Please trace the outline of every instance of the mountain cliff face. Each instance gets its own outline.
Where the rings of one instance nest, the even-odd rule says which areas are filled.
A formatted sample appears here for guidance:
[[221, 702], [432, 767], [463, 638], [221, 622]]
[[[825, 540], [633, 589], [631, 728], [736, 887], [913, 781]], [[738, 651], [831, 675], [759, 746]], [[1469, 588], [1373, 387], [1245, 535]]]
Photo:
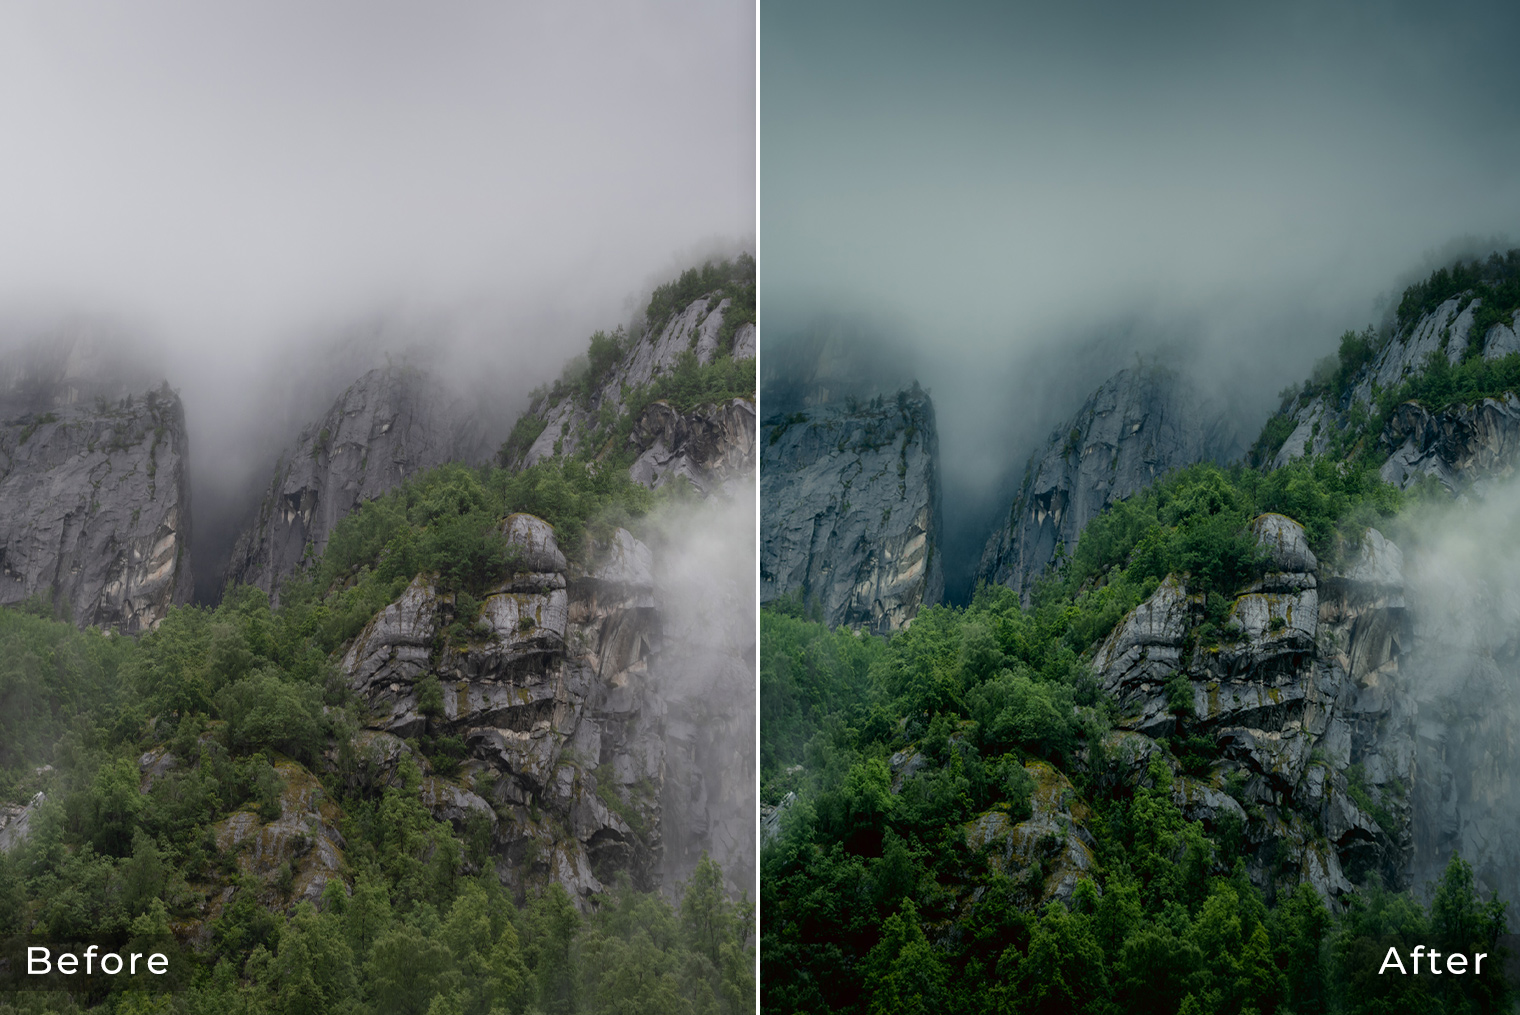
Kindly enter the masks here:
[[[1273, 422], [1282, 436], [1278, 447], [1266, 447], [1270, 467], [1279, 468], [1299, 456], [1354, 449], [1338, 445], [1359, 439], [1366, 419], [1408, 382], [1423, 375], [1434, 362], [1450, 370], [1474, 361], [1498, 362], [1520, 351], [1515, 311], [1506, 320], [1475, 328], [1484, 301], [1469, 292], [1445, 300], [1379, 344], [1370, 334], [1362, 338], [1365, 361], [1339, 384], [1310, 385], [1287, 404]], [[1428, 475], [1455, 493], [1476, 478], [1508, 473], [1519, 438], [1513, 396], [1506, 393], [1496, 398], [1471, 399], [1433, 413], [1417, 404], [1405, 403], [1390, 410], [1380, 432], [1365, 435], [1388, 455], [1381, 476], [1404, 489]]]
[[1380, 470], [1381, 479], [1405, 489], [1429, 475], [1452, 493], [1513, 475], [1520, 456], [1520, 397], [1511, 391], [1497, 398], [1483, 398], [1474, 404], [1452, 406], [1434, 413], [1411, 401], [1397, 407], [1378, 441], [1389, 457]]
[[665, 401], [650, 403], [634, 425], [629, 445], [639, 453], [629, 472], [634, 481], [656, 490], [677, 477], [685, 480], [704, 496], [733, 484], [737, 479], [754, 474], [755, 408], [753, 401], [738, 397], [719, 404], [698, 407], [684, 414]]
[[[548, 524], [528, 515], [513, 515], [504, 523], [508, 536], [521, 552], [521, 571], [484, 598], [474, 614], [453, 595], [442, 595], [422, 576], [373, 620], [344, 656], [341, 669], [350, 686], [369, 706], [373, 758], [378, 765], [407, 751], [402, 739], [428, 731], [461, 737], [469, 747], [465, 788], [434, 779], [434, 797], [462, 826], [472, 813], [490, 823], [501, 879], [521, 891], [545, 874], [583, 900], [624, 869], [647, 890], [661, 851], [659, 789], [665, 773], [665, 752], [651, 662], [660, 639], [649, 550], [620, 529], [598, 566], [570, 570]], [[445, 639], [439, 636], [456, 619], [467, 626], [468, 634]]]
[[1044, 448], [1031, 456], [1021, 488], [1010, 509], [1007, 524], [988, 539], [977, 573], [977, 580], [1006, 585], [1024, 593], [1055, 558], [1058, 546], [1072, 551], [1084, 526], [1106, 506], [1141, 489], [1170, 470], [1202, 461], [1224, 462], [1244, 450], [1222, 406], [1180, 375], [1157, 367], [1120, 370], [1093, 393], [1079, 411], [1053, 433]]
[[908, 625], [921, 607], [939, 602], [944, 588], [939, 529], [941, 511], [934, 412], [930, 397], [915, 384], [912, 389], [840, 407], [793, 413], [767, 420], [761, 430], [762, 464], [761, 601], [795, 593], [820, 610], [825, 624], [863, 627], [881, 635]]
[[320, 554], [338, 520], [362, 503], [399, 486], [406, 477], [451, 461], [478, 462], [486, 457], [485, 436], [461, 404], [435, 378], [414, 368], [390, 367], [368, 371], [343, 392], [325, 416], [302, 431], [294, 446], [281, 456], [254, 523], [237, 539], [228, 568], [228, 580], [276, 593], [278, 582], [298, 568], [311, 552]]
[[96, 625], [129, 633], [154, 627], [172, 604], [187, 601], [192, 589], [189, 548], [190, 515], [185, 418], [178, 394], [165, 385], [110, 401], [100, 394], [90, 403], [78, 403], [78, 387], [52, 387], [42, 397], [34, 386], [24, 399], [39, 407], [4, 420], [0, 432], [0, 603], [12, 604], [37, 595], [81, 625]]
[[[1104, 691], [1118, 702], [1119, 718], [1102, 751], [1117, 761], [1105, 777], [1129, 784], [1144, 784], [1153, 756], [1172, 768], [1173, 798], [1189, 820], [1201, 820], [1207, 833], [1228, 835], [1231, 822], [1243, 831], [1241, 849], [1254, 881], [1274, 894], [1307, 880], [1329, 901], [1340, 899], [1371, 871], [1392, 887], [1405, 885], [1412, 848], [1408, 788], [1415, 777], [1415, 729], [1407, 702], [1407, 652], [1413, 646], [1401, 552], [1372, 528], [1354, 555], [1340, 568], [1321, 567], [1296, 521], [1268, 513], [1251, 526], [1274, 569], [1229, 600], [1221, 639], [1209, 646], [1200, 635], [1208, 606], [1204, 596], [1191, 594], [1185, 577], [1172, 576], [1112, 631], [1093, 656], [1093, 669]], [[1218, 759], [1187, 771], [1162, 749], [1157, 738], [1198, 738], [1216, 744]]]
[[[518, 469], [558, 457], [633, 458], [629, 476], [645, 486], [656, 489], [677, 478], [684, 479], [705, 496], [733, 484], [754, 471], [755, 409], [752, 380], [737, 394], [720, 382], [712, 392], [705, 380], [730, 367], [756, 360], [753, 281], [744, 286], [742, 278], [691, 301], [634, 341], [618, 333], [593, 339], [592, 356], [584, 374], [539, 395], [498, 457], [505, 466]], [[627, 419], [632, 429], [608, 425], [607, 420]]]
[[498, 876], [517, 893], [555, 881], [585, 906], [623, 871], [643, 890], [677, 887], [705, 852], [719, 862], [734, 894], [750, 884], [753, 874], [753, 755], [734, 751], [754, 713], [735, 691], [754, 684], [743, 653], [753, 651], [753, 633], [727, 644], [744, 601], [742, 590], [717, 589], [705, 617], [677, 608], [691, 591], [625, 530], [619, 529], [586, 567], [567, 564], [549, 525], [531, 515], [515, 514], [503, 523], [508, 540], [519, 549], [519, 570], [479, 601], [440, 591], [420, 576], [353, 641], [339, 666], [346, 681], [368, 706], [368, 732], [360, 736], [370, 779], [384, 782], [409, 748], [404, 740], [424, 733], [461, 740], [468, 751], [458, 778], [429, 777], [424, 786], [432, 812], [468, 831], [472, 821], [489, 830]]

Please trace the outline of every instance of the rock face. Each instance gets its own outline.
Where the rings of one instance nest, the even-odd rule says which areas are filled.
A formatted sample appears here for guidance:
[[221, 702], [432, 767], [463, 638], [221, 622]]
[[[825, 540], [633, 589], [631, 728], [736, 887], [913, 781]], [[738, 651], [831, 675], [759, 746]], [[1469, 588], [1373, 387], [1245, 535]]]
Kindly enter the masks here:
[[1025, 593], [1055, 557], [1058, 547], [1074, 550], [1082, 528], [1105, 507], [1145, 487], [1169, 471], [1202, 461], [1225, 462], [1243, 450], [1224, 409], [1179, 375], [1159, 368], [1124, 369], [1105, 382], [1029, 461], [1022, 486], [1009, 511], [1008, 524], [989, 537], [978, 568], [977, 579], [1005, 585]]
[[685, 479], [703, 496], [733, 486], [735, 482], [754, 474], [756, 421], [754, 401], [737, 398], [719, 405], [705, 406], [683, 415], [662, 400], [649, 405], [634, 426], [631, 442], [640, 455], [629, 470], [633, 480], [656, 490], [677, 477]]
[[436, 379], [411, 367], [388, 367], [367, 372], [341, 394], [324, 418], [304, 428], [294, 447], [282, 455], [254, 522], [237, 540], [228, 569], [228, 580], [276, 592], [278, 582], [296, 570], [306, 557], [308, 545], [320, 555], [336, 523], [358, 505], [394, 489], [409, 476], [451, 461], [478, 462], [486, 457], [484, 434], [459, 403]]
[[1029, 761], [1024, 766], [1033, 783], [1030, 818], [1016, 822], [1002, 809], [987, 810], [965, 826], [967, 844], [972, 850], [989, 849], [992, 869], [1020, 879], [1026, 908], [1037, 909], [1052, 901], [1068, 903], [1081, 879], [1094, 877], [1096, 841], [1085, 826], [1091, 812], [1067, 778], [1044, 761]]
[[0, 804], [0, 852], [7, 852], [25, 842], [30, 834], [32, 817], [46, 800], [44, 792], [38, 792], [25, 804]]
[[[713, 756], [733, 749], [754, 710], [735, 685], [754, 686], [754, 675], [738, 661], [753, 653], [753, 633], [743, 646], [711, 645], [661, 610], [664, 592], [648, 548], [620, 529], [586, 567], [567, 564], [547, 523], [528, 515], [513, 515], [503, 524], [507, 537], [520, 548], [520, 570], [474, 604], [419, 577], [356, 638], [340, 665], [346, 680], [371, 709], [366, 763], [383, 782], [407, 749], [401, 738], [422, 735], [459, 737], [468, 748], [457, 782], [433, 778], [423, 794], [433, 812], [463, 827], [473, 822], [489, 829], [500, 878], [518, 893], [553, 880], [584, 905], [622, 870], [641, 888], [674, 888], [704, 850], [723, 864], [733, 890], [749, 885], [755, 869], [753, 838], [753, 751], [746, 768]], [[742, 832], [732, 821], [712, 820], [720, 802], [737, 797], [746, 809]], [[695, 666], [708, 676], [704, 684], [682, 681]], [[723, 711], [723, 701], [744, 699], [735, 715]]]
[[1316, 560], [1298, 523], [1281, 515], [1263, 515], [1252, 527], [1277, 569], [1234, 596], [1217, 643], [1199, 643], [1206, 597], [1190, 593], [1185, 578], [1173, 575], [1113, 630], [1095, 652], [1093, 667], [1104, 689], [1119, 705], [1120, 718], [1105, 747], [1119, 778], [1142, 780], [1152, 757], [1163, 756], [1157, 738], [1211, 745], [1185, 768], [1173, 759], [1173, 797], [1190, 820], [1201, 820], [1210, 833], [1238, 830], [1252, 879], [1270, 895], [1309, 880], [1333, 904], [1373, 870], [1390, 886], [1408, 885], [1413, 853], [1409, 790], [1416, 772], [1416, 726], [1405, 690], [1414, 679], [1407, 668], [1414, 635], [1406, 602], [1402, 553], [1373, 529], [1345, 564], [1329, 570]]
[[189, 548], [190, 507], [185, 418], [178, 394], [165, 385], [110, 401], [102, 394], [87, 404], [76, 401], [76, 387], [49, 388], [51, 397], [31, 389], [26, 399], [35, 408], [5, 419], [0, 434], [0, 601], [9, 605], [38, 595], [78, 623], [135, 632], [156, 626], [171, 604], [187, 601], [192, 590]]
[[908, 625], [921, 607], [939, 602], [944, 590], [939, 528], [941, 513], [934, 411], [929, 396], [916, 385], [895, 395], [772, 418], [761, 427], [762, 466], [761, 601], [795, 592], [819, 608], [826, 624], [863, 627], [881, 635]]
[[273, 764], [282, 785], [278, 814], [267, 821], [251, 807], [235, 812], [213, 826], [218, 849], [236, 856], [241, 872], [266, 879], [287, 864], [290, 877], [288, 888], [265, 889], [272, 895], [266, 900], [288, 910], [303, 902], [317, 903], [329, 881], [343, 881], [346, 864], [342, 850], [345, 841], [337, 829], [340, 817], [338, 807], [326, 798], [320, 782], [302, 766], [283, 758]]
[[1427, 476], [1433, 477], [1449, 491], [1460, 492], [1478, 483], [1488, 484], [1513, 475], [1520, 456], [1520, 397], [1512, 392], [1501, 399], [1487, 398], [1474, 405], [1457, 405], [1434, 415], [1413, 401], [1396, 408], [1380, 439], [1389, 456], [1379, 472], [1384, 481], [1406, 488]]
[[[1520, 351], [1515, 324], [1494, 324], [1483, 337], [1473, 333], [1474, 314], [1482, 300], [1457, 297], [1446, 301], [1387, 342], [1355, 376], [1347, 393], [1337, 402], [1323, 393], [1298, 397], [1283, 410], [1293, 428], [1270, 460], [1270, 468], [1279, 468], [1295, 458], [1327, 451], [1336, 433], [1347, 426], [1354, 409], [1370, 407], [1381, 393], [1396, 389], [1404, 380], [1423, 371], [1433, 355], [1453, 365], [1473, 356], [1494, 360]], [[1429, 474], [1451, 490], [1458, 490], [1474, 480], [1512, 472], [1520, 442], [1517, 419], [1520, 402], [1513, 395], [1501, 400], [1488, 399], [1474, 406], [1455, 406], [1435, 416], [1412, 402], [1396, 408], [1379, 440], [1389, 455], [1382, 478], [1406, 488]]]
[[[735, 361], [755, 358], [755, 327], [745, 323], [734, 328], [730, 349], [720, 349], [720, 334], [732, 299], [713, 294], [694, 301], [657, 331], [642, 336], [615, 362], [583, 401], [567, 394], [554, 404], [537, 404], [529, 411], [543, 420], [543, 429], [522, 455], [502, 463], [509, 467], [525, 467], [558, 455], [572, 456], [597, 429], [598, 420], [605, 414], [615, 417], [626, 411], [629, 393], [675, 371], [684, 353], [693, 354], [698, 365], [707, 365], [724, 352]], [[629, 444], [638, 458], [630, 472], [635, 480], [648, 486], [659, 486], [676, 476], [685, 476], [704, 494], [735, 476], [754, 470], [754, 400], [735, 399], [723, 405], [703, 406], [683, 415], [664, 402], [649, 404], [638, 420]]]

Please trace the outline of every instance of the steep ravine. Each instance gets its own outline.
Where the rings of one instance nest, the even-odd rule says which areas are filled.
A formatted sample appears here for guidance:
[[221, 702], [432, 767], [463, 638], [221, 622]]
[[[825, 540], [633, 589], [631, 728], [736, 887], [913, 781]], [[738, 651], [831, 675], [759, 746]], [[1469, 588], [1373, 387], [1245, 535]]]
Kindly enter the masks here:
[[277, 596], [279, 582], [322, 551], [336, 522], [360, 504], [397, 487], [407, 477], [450, 461], [477, 463], [489, 456], [486, 436], [461, 401], [434, 377], [414, 367], [388, 367], [369, 370], [341, 393], [325, 416], [305, 427], [293, 446], [281, 454], [254, 520], [236, 540], [226, 577], [233, 584], [252, 584]]
[[1155, 366], [1120, 370], [1089, 396], [1081, 408], [1052, 433], [1043, 448], [1030, 456], [1020, 488], [1009, 510], [1006, 523], [988, 537], [975, 580], [1006, 585], [1024, 594], [1062, 549], [1072, 552], [1085, 525], [1107, 505], [1137, 492], [1174, 469], [1202, 461], [1226, 462], [1239, 456], [1244, 449], [1224, 407], [1209, 397], [1205, 390], [1179, 373]]

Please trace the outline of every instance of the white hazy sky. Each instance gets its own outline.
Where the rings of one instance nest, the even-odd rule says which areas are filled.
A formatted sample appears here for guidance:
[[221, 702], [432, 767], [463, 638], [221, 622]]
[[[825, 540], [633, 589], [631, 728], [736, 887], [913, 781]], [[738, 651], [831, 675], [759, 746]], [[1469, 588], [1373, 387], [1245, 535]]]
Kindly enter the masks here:
[[77, 4], [51, 1], [0, 6], [0, 302], [84, 305], [139, 317], [154, 328], [208, 342], [259, 341], [318, 316], [404, 297], [437, 301], [516, 295], [575, 274], [586, 290], [626, 289], [699, 243], [753, 233], [753, 7], [743, 3], [552, 4], [327, 2]]

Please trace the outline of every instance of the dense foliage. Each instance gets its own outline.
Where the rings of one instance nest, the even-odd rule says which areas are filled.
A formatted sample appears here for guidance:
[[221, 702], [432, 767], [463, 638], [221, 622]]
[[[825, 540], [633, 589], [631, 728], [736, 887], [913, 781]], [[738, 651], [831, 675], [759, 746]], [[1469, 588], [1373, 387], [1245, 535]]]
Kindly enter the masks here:
[[[1047, 607], [1025, 612], [1009, 589], [984, 589], [966, 609], [931, 608], [891, 639], [829, 631], [786, 610], [762, 610], [762, 670], [766, 694], [781, 692], [787, 707], [766, 710], [776, 727], [762, 726], [765, 796], [774, 803], [786, 789], [797, 792], [778, 837], [762, 853], [762, 1008], [772, 1012], [1262, 1013], [1507, 1011], [1508, 991], [1501, 978], [1378, 978], [1375, 973], [1387, 947], [1416, 945], [1502, 956], [1503, 906], [1478, 899], [1469, 865], [1454, 857], [1429, 907], [1370, 885], [1346, 914], [1335, 919], [1308, 884], [1268, 902], [1252, 883], [1238, 857], [1240, 828], [1225, 821], [1211, 831], [1185, 819], [1172, 799], [1169, 766], [1153, 758], [1146, 779], [1131, 787], [1103, 777], [1102, 736], [1109, 712]], [[1028, 817], [1037, 782], [1059, 788], [1067, 777], [1093, 810], [1086, 823], [1097, 844], [1093, 867], [1068, 904], [1040, 901], [1055, 841], [1036, 843], [1025, 864], [1005, 862], [999, 849], [968, 845], [969, 823], [1000, 814], [1012, 823]], [[825, 677], [814, 708], [798, 707], [812, 673]], [[846, 708], [826, 710], [852, 688], [861, 696]], [[1191, 744], [1165, 744], [1181, 762]], [[898, 765], [916, 755], [923, 765]]]
[[[1403, 501], [1368, 463], [1301, 459], [1270, 473], [1202, 464], [1177, 472], [1099, 515], [1037, 586], [1028, 608], [1007, 588], [983, 586], [965, 608], [931, 607], [889, 639], [824, 628], [793, 598], [761, 611], [762, 800], [782, 807], [780, 833], [762, 852], [762, 1007], [773, 1012], [1050, 1012], [1265, 1013], [1507, 1011], [1508, 989], [1502, 978], [1378, 978], [1375, 971], [1389, 945], [1501, 953], [1504, 907], [1479, 899], [1468, 864], [1454, 857], [1429, 906], [1370, 884], [1347, 913], [1334, 917], [1309, 885], [1264, 898], [1239, 861], [1244, 827], [1225, 817], [1210, 827], [1187, 821], [1171, 797], [1171, 771], [1204, 772], [1218, 756], [1214, 741], [1184, 735], [1181, 721], [1138, 780], [1116, 775], [1107, 752], [1114, 705], [1094, 683], [1087, 659], [1095, 645], [1169, 574], [1185, 574], [1205, 606], [1192, 638], [1228, 640], [1227, 599], [1266, 565], [1246, 527], [1260, 512], [1282, 512], [1303, 523], [1316, 554], [1333, 560], [1370, 522], [1386, 523]], [[1047, 880], [1065, 847], [1061, 838], [984, 840], [985, 831], [1062, 800], [1083, 819], [1096, 849], [1069, 903], [1047, 900]], [[1186, 688], [1176, 696], [1179, 715], [1192, 705]]]
[[[678, 279], [655, 289], [646, 308], [645, 317], [646, 330], [657, 334], [673, 316], [695, 300], [710, 294], [718, 294], [718, 300], [729, 296], [737, 306], [732, 324], [754, 323], [756, 264], [752, 254], [742, 254], [733, 261], [706, 262], [702, 267], [685, 270]], [[731, 348], [732, 329], [730, 329], [725, 349]]]
[[1409, 286], [1403, 293], [1396, 312], [1396, 330], [1401, 334], [1448, 299], [1469, 294], [1483, 300], [1483, 306], [1475, 316], [1474, 333], [1482, 337], [1493, 323], [1507, 323], [1514, 310], [1520, 307], [1520, 248], [1501, 254], [1495, 251], [1485, 260], [1459, 261], [1448, 267], [1439, 268], [1426, 279]]
[[[635, 518], [650, 506], [650, 493], [619, 475], [556, 460], [519, 472], [446, 466], [416, 478], [339, 522], [325, 554], [285, 585], [278, 609], [254, 587], [230, 587], [219, 606], [173, 608], [158, 628], [134, 640], [74, 627], [30, 612], [0, 609], [0, 786], [7, 801], [46, 791], [24, 844], [0, 855], [0, 939], [191, 942], [191, 985], [178, 993], [129, 997], [30, 993], [0, 997], [0, 1012], [73, 1011], [474, 1013], [739, 1012], [753, 1010], [752, 908], [728, 901], [717, 866], [704, 859], [676, 905], [622, 886], [595, 915], [582, 915], [558, 886], [516, 902], [503, 894], [480, 830], [434, 819], [420, 801], [421, 768], [408, 756], [391, 785], [356, 778], [357, 705], [337, 677], [334, 652], [417, 574], [429, 574], [467, 600], [503, 578], [514, 562], [499, 529], [504, 514], [525, 509], [550, 520], [567, 552], [575, 555], [601, 527]], [[234, 845], [228, 819], [270, 821], [292, 813], [298, 799], [313, 800], [339, 829], [352, 894], [330, 881], [318, 907], [300, 901], [293, 856], [268, 876], [249, 864], [251, 839]], [[415, 743], [437, 775], [448, 771], [448, 745], [425, 735]], [[148, 774], [138, 759], [166, 757], [173, 759]]]

